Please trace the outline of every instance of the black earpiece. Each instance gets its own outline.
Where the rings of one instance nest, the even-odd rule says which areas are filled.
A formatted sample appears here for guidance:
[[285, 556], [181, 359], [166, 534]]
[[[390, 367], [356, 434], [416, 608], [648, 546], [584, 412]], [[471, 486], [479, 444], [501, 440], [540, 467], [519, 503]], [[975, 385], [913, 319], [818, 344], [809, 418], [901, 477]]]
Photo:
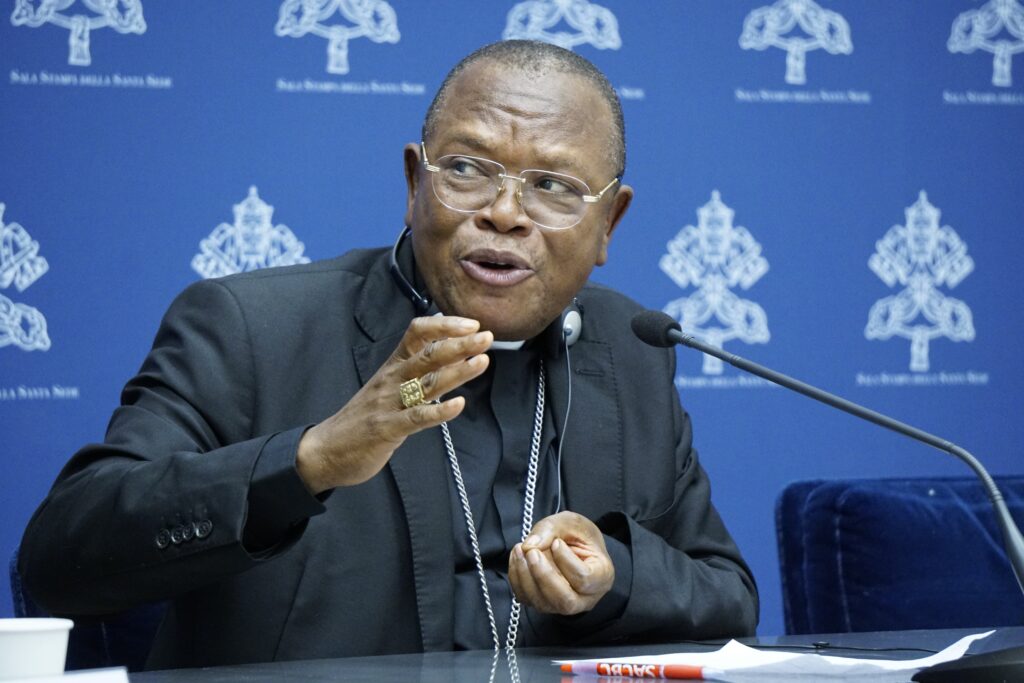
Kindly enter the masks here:
[[409, 279], [402, 273], [398, 261], [398, 251], [405, 240], [411, 233], [411, 229], [405, 226], [395, 243], [390, 256], [389, 270], [396, 284], [405, 296], [413, 303], [418, 315], [426, 315], [432, 304], [431, 300], [419, 293]]

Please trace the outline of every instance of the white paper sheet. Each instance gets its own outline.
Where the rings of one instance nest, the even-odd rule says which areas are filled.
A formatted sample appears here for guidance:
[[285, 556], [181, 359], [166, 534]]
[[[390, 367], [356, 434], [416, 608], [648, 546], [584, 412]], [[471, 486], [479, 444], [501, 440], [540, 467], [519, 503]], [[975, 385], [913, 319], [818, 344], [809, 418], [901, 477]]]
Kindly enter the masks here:
[[965, 636], [940, 652], [927, 657], [909, 660], [872, 659], [804, 653], [758, 650], [732, 640], [717, 651], [702, 653], [676, 653], [662, 655], [580, 660], [556, 660], [554, 664], [596, 664], [600, 663], [640, 665], [685, 665], [703, 668], [703, 679], [733, 683], [754, 683], [785, 676], [786, 680], [868, 680], [889, 683], [909, 682], [913, 673], [926, 667], [960, 658], [974, 641], [989, 636], [993, 631]]
[[3, 683], [130, 683], [125, 667], [110, 668], [69, 671], [61, 675], [11, 679], [3, 679]]

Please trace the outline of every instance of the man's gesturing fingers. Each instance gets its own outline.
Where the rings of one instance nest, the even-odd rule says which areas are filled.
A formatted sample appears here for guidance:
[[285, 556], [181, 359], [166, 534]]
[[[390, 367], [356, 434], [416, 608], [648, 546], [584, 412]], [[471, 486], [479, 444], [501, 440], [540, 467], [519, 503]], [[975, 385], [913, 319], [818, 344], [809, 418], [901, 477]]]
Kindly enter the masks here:
[[542, 612], [568, 615], [577, 613], [586, 609], [573, 589], [552, 563], [549, 553], [534, 549], [525, 553], [519, 543], [514, 549], [510, 561], [509, 579], [516, 598], [523, 604]]
[[[413, 320], [392, 356], [381, 371], [385, 375], [381, 379], [386, 382], [413, 383], [412, 394], [423, 401], [433, 401], [479, 375], [486, 369], [487, 361], [480, 357], [491, 345], [494, 336], [489, 332], [477, 332], [479, 325], [476, 321], [458, 317], [436, 316]], [[403, 399], [399, 408], [410, 405]]]
[[568, 615], [591, 609], [610, 589], [614, 581], [614, 566], [609, 556], [600, 530], [589, 520], [575, 513], [563, 512], [540, 520], [524, 543], [516, 546], [510, 557], [509, 580], [518, 599], [538, 610]]
[[484, 353], [494, 340], [491, 332], [478, 332], [479, 323], [463, 318], [439, 316], [413, 319], [393, 354], [338, 412], [308, 430], [300, 440], [297, 464], [299, 473], [311, 491], [318, 493], [329, 488], [359, 484], [377, 474], [409, 435], [456, 417], [466, 405], [461, 396], [435, 403], [447, 393], [485, 372], [489, 361]]
[[490, 332], [480, 332], [466, 338], [434, 342], [407, 360], [402, 362], [395, 371], [399, 385], [410, 380], [418, 381], [423, 401], [432, 401], [441, 397], [482, 373], [488, 365], [488, 360], [484, 353], [494, 339]]
[[582, 594], [591, 594], [600, 590], [601, 575], [599, 569], [599, 555], [580, 548], [571, 548], [564, 540], [556, 539], [552, 542], [551, 554], [554, 564], [574, 590]]
[[416, 318], [411, 321], [402, 339], [392, 355], [389, 362], [409, 360], [431, 345], [443, 340], [464, 339], [479, 331], [479, 322], [471, 319], [453, 316], [431, 316]]

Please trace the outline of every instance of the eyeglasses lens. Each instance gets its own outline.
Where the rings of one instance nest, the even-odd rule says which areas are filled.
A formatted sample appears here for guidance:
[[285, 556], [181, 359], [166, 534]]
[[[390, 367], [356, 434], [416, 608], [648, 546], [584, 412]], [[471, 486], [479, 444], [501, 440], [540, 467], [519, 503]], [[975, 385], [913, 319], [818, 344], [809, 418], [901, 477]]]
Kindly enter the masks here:
[[491, 204], [496, 200], [503, 185], [511, 182], [520, 186], [508, 188], [516, 192], [524, 212], [538, 225], [551, 229], [567, 229], [579, 223], [585, 210], [583, 195], [590, 193], [588, 187], [580, 180], [564, 174], [535, 170], [524, 171], [520, 176], [509, 176], [502, 165], [486, 159], [448, 154], [436, 162], [439, 170], [432, 178], [434, 192], [440, 202], [447, 207], [460, 212], [474, 212]]

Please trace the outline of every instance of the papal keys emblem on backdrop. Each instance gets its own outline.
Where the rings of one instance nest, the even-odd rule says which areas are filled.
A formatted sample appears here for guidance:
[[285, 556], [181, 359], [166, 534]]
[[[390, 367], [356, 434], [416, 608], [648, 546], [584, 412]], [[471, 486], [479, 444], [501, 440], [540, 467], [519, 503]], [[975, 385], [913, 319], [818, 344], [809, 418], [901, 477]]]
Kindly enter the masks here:
[[843, 17], [834, 11], [823, 9], [812, 0], [780, 0], [772, 5], [755, 9], [747, 15], [739, 42], [742, 49], [765, 50], [771, 46], [786, 51], [786, 66], [785, 81], [792, 85], [806, 84], [806, 53], [816, 49], [823, 49], [830, 54], [852, 54], [853, 47], [849, 25]]
[[[87, 66], [91, 65], [90, 37], [92, 31], [109, 27], [122, 34], [143, 34], [147, 29], [140, 0], [84, 0], [75, 8], [76, 0], [44, 0], [38, 3], [27, 0], [16, 0], [11, 22], [15, 26], [39, 27], [47, 23], [69, 30], [69, 49], [68, 64], [75, 66]], [[75, 10], [89, 10], [87, 14]]]
[[376, 43], [397, 43], [400, 39], [396, 13], [389, 3], [383, 0], [285, 0], [280, 7], [275, 32], [277, 36], [298, 38], [311, 34], [327, 40], [327, 72], [340, 75], [349, 73], [349, 41], [363, 36]]
[[953, 341], [972, 341], [975, 337], [971, 310], [964, 302], [940, 293], [939, 286], [956, 287], [975, 267], [964, 243], [950, 226], [939, 226], [940, 210], [928, 202], [926, 193], [921, 190], [918, 200], [905, 210], [905, 225], [894, 225], [876, 245], [876, 250], [869, 260], [870, 269], [890, 287], [902, 286], [902, 291], [877, 301], [870, 310], [865, 335], [869, 340], [887, 340], [895, 336], [909, 339], [911, 343], [910, 371], [924, 372], [929, 369], [929, 344], [932, 339], [945, 337]]
[[[18, 292], [23, 292], [48, 271], [49, 266], [45, 258], [39, 255], [39, 245], [20, 224], [14, 222], [3, 224], [4, 204], [0, 202], [0, 288], [5, 290], [13, 285]], [[14, 301], [0, 294], [0, 349], [11, 345], [26, 351], [38, 350], [45, 351], [51, 347], [45, 318], [41, 312], [33, 307]]]
[[[757, 303], [739, 297], [731, 290], [736, 287], [747, 290], [769, 270], [769, 264], [761, 253], [761, 246], [746, 228], [733, 225], [734, 211], [722, 202], [719, 191], [714, 190], [710, 201], [698, 210], [698, 226], [687, 225], [667, 244], [668, 251], [659, 261], [660, 268], [681, 288], [697, 288], [694, 293], [671, 302], [663, 310], [680, 322], [683, 331], [711, 345], [722, 348], [725, 342], [736, 339], [748, 343], [766, 343], [770, 338], [766, 312]], [[703, 374], [717, 375], [722, 373], [722, 360], [704, 354]]]
[[508, 13], [502, 38], [506, 40], [513, 39], [527, 39], [550, 43], [569, 50], [578, 45], [587, 44], [599, 49], [620, 49], [621, 43], [617, 21], [613, 13], [608, 9], [584, 0], [529, 0], [516, 4]]
[[231, 224], [222, 223], [206, 238], [200, 242], [200, 252], [194, 256], [191, 264], [193, 269], [206, 279], [271, 267], [307, 263], [311, 260], [303, 255], [304, 246], [286, 225], [272, 225], [273, 207], [260, 198], [256, 187], [252, 186], [246, 199], [233, 207], [235, 221]]
[[961, 13], [953, 23], [947, 45], [949, 52], [969, 54], [977, 50], [992, 53], [993, 59], [992, 85], [1002, 87], [1012, 86], [1012, 56], [1024, 51], [1024, 7], [1016, 0], [991, 0], [978, 8]]

